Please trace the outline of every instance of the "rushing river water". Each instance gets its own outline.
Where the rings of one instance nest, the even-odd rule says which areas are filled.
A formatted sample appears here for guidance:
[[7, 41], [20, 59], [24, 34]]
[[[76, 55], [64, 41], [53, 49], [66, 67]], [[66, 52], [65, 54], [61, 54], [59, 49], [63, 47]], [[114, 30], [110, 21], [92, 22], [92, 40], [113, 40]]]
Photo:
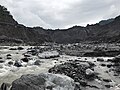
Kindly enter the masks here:
[[[49, 69], [55, 65], [63, 63], [69, 60], [77, 60], [75, 59], [85, 61], [87, 61], [85, 60], [95, 63], [96, 67], [94, 68], [96, 73], [99, 73], [99, 76], [106, 79], [111, 79], [112, 81], [111, 83], [115, 85], [120, 84], [120, 77], [115, 77], [113, 74], [115, 73], [111, 71], [112, 72], [106, 73], [106, 72], [111, 70], [107, 67], [102, 67], [101, 65], [102, 63], [107, 64], [109, 64], [109, 62], [105, 62], [108, 60], [106, 59], [110, 59], [114, 57], [100, 57], [102, 58], [106, 61], [104, 62], [98, 62], [97, 59], [99, 57], [78, 57], [74, 56], [60, 55], [60, 57], [49, 59], [40, 59], [36, 56], [31, 57], [31, 60], [27, 63], [22, 63], [23, 65], [23, 67], [16, 67], [12, 65], [13, 66], [8, 65], [8, 61], [12, 61], [19, 60], [22, 58], [23, 58], [23, 53], [25, 53], [26, 52], [28, 47], [26, 46], [24, 50], [9, 50], [9, 48], [1, 49], [0, 52], [0, 58], [1, 56], [4, 61], [5, 59], [5, 62], [4, 63], [0, 63], [0, 84], [2, 84], [4, 82], [10, 83], [21, 76], [21, 75], [28, 74], [37, 74], [45, 72], [45, 73], [48, 72]], [[41, 65], [38, 66], [33, 64], [33, 62], [36, 60], [40, 60], [42, 62]], [[7, 54], [11, 54], [12, 55], [10, 60], [7, 60], [6, 57]], [[102, 84], [105, 84], [100, 82], [102, 86]], [[93, 81], [92, 83], [94, 83]]]

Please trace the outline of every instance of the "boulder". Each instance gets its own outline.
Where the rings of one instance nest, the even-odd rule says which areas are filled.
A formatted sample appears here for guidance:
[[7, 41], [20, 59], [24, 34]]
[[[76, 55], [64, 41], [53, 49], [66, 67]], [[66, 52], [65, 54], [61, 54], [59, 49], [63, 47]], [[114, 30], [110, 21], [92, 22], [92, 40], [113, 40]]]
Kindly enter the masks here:
[[42, 53], [40, 53], [39, 52], [38, 57], [43, 59], [47, 59], [59, 57], [59, 53], [56, 51], [46, 51]]
[[86, 75], [93, 75], [94, 73], [94, 71], [88, 68], [87, 70], [86, 68]]
[[30, 74], [21, 76], [20, 78], [12, 82], [12, 86], [10, 90], [74, 90], [75, 86], [74, 80], [67, 76], [62, 75], [58, 74], [42, 73], [38, 75]]

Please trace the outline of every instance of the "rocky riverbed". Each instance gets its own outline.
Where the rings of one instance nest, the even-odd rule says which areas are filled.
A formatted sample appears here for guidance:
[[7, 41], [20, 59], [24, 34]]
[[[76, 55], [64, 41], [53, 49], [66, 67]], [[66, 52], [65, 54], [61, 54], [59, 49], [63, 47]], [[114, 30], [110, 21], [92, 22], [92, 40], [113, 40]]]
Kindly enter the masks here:
[[39, 49], [44, 47], [25, 46], [16, 46], [12, 47], [8, 46], [3, 46], [1, 47], [0, 48], [0, 85], [2, 85], [4, 83], [8, 83], [11, 85], [13, 81], [19, 78], [23, 75], [29, 74], [33, 74], [37, 75], [41, 73], [49, 73], [47, 72], [54, 74], [65, 75], [69, 77], [74, 80], [76, 90], [120, 90], [118, 89], [120, 86], [120, 73], [119, 68], [120, 64], [113, 61], [118, 60], [119, 60], [119, 56], [114, 58], [115, 57], [82, 57], [76, 56], [60, 55], [57, 51], [53, 50], [49, 50], [43, 51], [41, 53], [41, 49]]

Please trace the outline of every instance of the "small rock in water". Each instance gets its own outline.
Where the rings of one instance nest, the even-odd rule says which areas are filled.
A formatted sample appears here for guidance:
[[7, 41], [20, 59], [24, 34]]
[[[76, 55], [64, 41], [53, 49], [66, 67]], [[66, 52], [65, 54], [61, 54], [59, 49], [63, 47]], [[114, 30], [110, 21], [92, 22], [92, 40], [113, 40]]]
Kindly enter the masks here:
[[23, 50], [25, 48], [21, 47], [16, 48], [19, 50]]
[[110, 85], [105, 85], [105, 87], [109, 88], [113, 86]]
[[5, 55], [8, 57], [9, 56], [13, 56], [10, 54]]
[[8, 50], [17, 50], [17, 48], [11, 48]]
[[86, 85], [87, 87], [87, 82], [84, 80], [80, 80], [79, 83], [80, 81], [80, 85], [85, 87]]
[[102, 58], [97, 58], [97, 61], [102, 62], [105, 60]]
[[119, 74], [118, 73], [114, 73], [114, 76], [119, 76]]
[[105, 67], [107, 65], [105, 64], [101, 64], [101, 66]]
[[114, 65], [111, 64], [108, 64], [107, 67], [110, 68]]
[[21, 60], [24, 62], [28, 62], [30, 60], [27, 58], [22, 58]]
[[30, 54], [34, 55], [38, 54], [38, 51], [36, 49], [33, 49], [26, 51]]
[[41, 61], [40, 60], [36, 60], [34, 63], [34, 65], [41, 65]]
[[90, 69], [86, 69], [86, 75], [93, 75], [94, 73], [94, 71]]
[[11, 59], [11, 56], [13, 55], [10, 54], [5, 55], [7, 56], [7, 59]]
[[15, 62], [14, 66], [19, 67], [23, 66], [22, 65], [19, 61], [15, 61]]
[[109, 79], [103, 79], [103, 81], [108, 82], [113, 82]]
[[119, 55], [115, 57], [110, 61], [116, 63], [120, 62], [120, 55]]
[[0, 60], [0, 63], [4, 63], [5, 61], [4, 60]]
[[7, 57], [7, 59], [13, 59], [11, 57]]
[[31, 55], [29, 54], [24, 54], [24, 57], [28, 58], [26, 57], [31, 57]]
[[9, 65], [13, 65], [13, 62], [11, 61], [8, 62]]

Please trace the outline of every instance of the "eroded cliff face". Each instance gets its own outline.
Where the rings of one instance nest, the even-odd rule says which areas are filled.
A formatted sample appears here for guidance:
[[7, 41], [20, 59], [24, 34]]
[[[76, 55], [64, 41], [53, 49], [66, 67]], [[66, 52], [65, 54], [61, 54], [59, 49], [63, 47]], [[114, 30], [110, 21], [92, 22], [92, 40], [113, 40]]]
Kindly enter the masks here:
[[4, 6], [0, 6], [0, 41], [1, 43], [6, 42], [12, 42], [23, 43], [21, 42], [28, 43], [40, 43], [49, 42], [66, 43], [72, 43], [88, 41], [103, 42], [120, 42], [119, 38], [120, 36], [120, 16], [116, 17], [115, 19], [102, 21], [102, 25], [101, 22], [93, 25], [87, 25], [86, 27], [76, 26], [66, 29], [59, 29], [55, 30], [49, 29], [51, 30], [44, 29], [40, 27], [32, 27], [34, 28], [23, 26], [25, 25], [18, 24], [17, 21], [15, 21], [10, 13]]

